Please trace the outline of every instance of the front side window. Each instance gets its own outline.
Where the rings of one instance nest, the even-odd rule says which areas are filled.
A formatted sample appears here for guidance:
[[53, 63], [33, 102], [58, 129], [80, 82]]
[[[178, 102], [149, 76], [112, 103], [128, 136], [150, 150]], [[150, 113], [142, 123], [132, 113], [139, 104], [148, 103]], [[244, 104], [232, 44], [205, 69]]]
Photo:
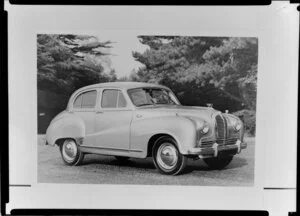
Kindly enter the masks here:
[[94, 90], [92, 91], [85, 92], [77, 96], [77, 97], [74, 102], [73, 105], [74, 108], [94, 108], [96, 104], [97, 92], [98, 91]]
[[102, 98], [101, 105], [102, 108], [119, 108], [126, 107], [127, 104], [125, 98], [123, 94], [120, 90], [108, 89], [110, 90], [104, 90], [102, 94]]
[[135, 106], [153, 105], [158, 104], [178, 105], [179, 103], [178, 101], [172, 92], [166, 89], [158, 88], [135, 88], [137, 89], [132, 89], [128, 90], [128, 94]]

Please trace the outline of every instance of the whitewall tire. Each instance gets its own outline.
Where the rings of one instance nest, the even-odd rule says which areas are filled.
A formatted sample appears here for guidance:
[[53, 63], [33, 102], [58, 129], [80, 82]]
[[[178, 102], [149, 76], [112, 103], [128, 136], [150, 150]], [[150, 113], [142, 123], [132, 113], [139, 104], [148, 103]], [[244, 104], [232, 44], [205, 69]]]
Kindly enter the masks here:
[[82, 153], [78, 147], [77, 143], [72, 139], [66, 139], [60, 146], [60, 150], [62, 158], [65, 164], [70, 165], [70, 166], [74, 165], [76, 166], [81, 164], [84, 158], [84, 154]]
[[161, 173], [169, 175], [177, 175], [183, 172], [187, 164], [187, 160], [188, 160], [186, 156], [181, 154], [178, 149], [177, 144], [175, 140], [169, 137], [160, 137], [155, 143], [153, 147], [152, 153], [153, 159], [155, 166]]

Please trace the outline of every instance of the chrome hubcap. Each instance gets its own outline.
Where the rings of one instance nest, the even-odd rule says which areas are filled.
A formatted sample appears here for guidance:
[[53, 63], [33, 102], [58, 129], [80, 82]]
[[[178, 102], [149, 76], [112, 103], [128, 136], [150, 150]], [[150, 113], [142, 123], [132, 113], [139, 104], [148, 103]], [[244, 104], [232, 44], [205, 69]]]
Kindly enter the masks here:
[[168, 143], [163, 143], [159, 148], [157, 152], [157, 161], [159, 165], [165, 169], [172, 169], [175, 167], [178, 160], [178, 152], [177, 150], [172, 144]]
[[73, 141], [66, 141], [63, 145], [62, 154], [63, 152], [63, 157], [68, 161], [73, 161], [75, 158], [77, 154], [77, 147], [75, 142]]

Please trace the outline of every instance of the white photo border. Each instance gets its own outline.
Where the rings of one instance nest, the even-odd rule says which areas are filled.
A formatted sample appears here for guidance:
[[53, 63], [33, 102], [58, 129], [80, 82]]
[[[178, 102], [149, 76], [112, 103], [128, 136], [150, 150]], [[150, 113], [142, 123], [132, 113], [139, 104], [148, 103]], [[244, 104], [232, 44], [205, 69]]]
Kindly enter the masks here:
[[[18, 6], [5, 2], [9, 20], [9, 105], [10, 109], [9, 132], [10, 185], [31, 185], [31, 187], [10, 187], [10, 202], [7, 209], [21, 208], [104, 209], [233, 209], [247, 210], [263, 209], [263, 190], [266, 184], [266, 156], [271, 144], [276, 146], [280, 145], [272, 137], [266, 136], [266, 129], [269, 136], [271, 126], [266, 120], [266, 97], [275, 95], [281, 88], [269, 90], [269, 82], [276, 81], [277, 77], [271, 74], [270, 69], [270, 37], [272, 28], [264, 28], [259, 22], [276, 12], [276, 4], [267, 9], [257, 6], [247, 9], [243, 7], [185, 7], [181, 6], [171, 7], [150, 7], [130, 6], [98, 6], [94, 7], [86, 6]], [[37, 183], [38, 162], [37, 157], [37, 95], [36, 40], [37, 34], [98, 34], [102, 32], [112, 33], [118, 31], [133, 31], [141, 35], [217, 36], [224, 37], [257, 37], [259, 46], [256, 132], [255, 143], [255, 178], [253, 187], [176, 186], [136, 185], [119, 185], [97, 184], [93, 185], [79, 184], [56, 184]], [[294, 134], [294, 125], [281, 129], [285, 132]], [[291, 148], [295, 148], [293, 136], [289, 143]], [[271, 113], [276, 113], [276, 109], [281, 110], [280, 106], [275, 106]], [[292, 67], [291, 73], [286, 76], [295, 78]], [[103, 18], [110, 21], [110, 26], [104, 23]], [[287, 105], [294, 105], [292, 101], [286, 100]], [[197, 21], [200, 29], [195, 30]], [[216, 15], [215, 21], [210, 19], [214, 17], [211, 13]], [[295, 114], [295, 110], [291, 108], [291, 114]], [[289, 184], [293, 185], [292, 175]], [[162, 17], [160, 23], [157, 17]], [[296, 88], [292, 82], [292, 87]], [[266, 14], [262, 13], [272, 11]], [[22, 104], [21, 108], [18, 104]]]

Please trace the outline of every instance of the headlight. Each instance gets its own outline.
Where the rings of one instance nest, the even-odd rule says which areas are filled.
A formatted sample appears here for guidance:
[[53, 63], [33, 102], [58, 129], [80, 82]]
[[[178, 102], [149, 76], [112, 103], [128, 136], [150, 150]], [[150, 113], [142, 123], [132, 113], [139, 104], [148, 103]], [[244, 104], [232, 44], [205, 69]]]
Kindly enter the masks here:
[[200, 139], [201, 137], [201, 133], [202, 135], [208, 133], [209, 131], [209, 124], [206, 122], [202, 120], [197, 119], [189, 117], [187, 118], [191, 119], [195, 124], [197, 133], [197, 139]]
[[237, 124], [235, 124], [235, 129], [238, 131], [241, 129], [242, 125], [240, 122], [237, 122]]
[[235, 118], [230, 118], [231, 126], [237, 131], [238, 131], [242, 128], [242, 124], [241, 121]]
[[209, 127], [210, 126], [206, 125], [201, 129], [203, 130], [201, 130], [203, 134], [205, 134], [209, 131]]

